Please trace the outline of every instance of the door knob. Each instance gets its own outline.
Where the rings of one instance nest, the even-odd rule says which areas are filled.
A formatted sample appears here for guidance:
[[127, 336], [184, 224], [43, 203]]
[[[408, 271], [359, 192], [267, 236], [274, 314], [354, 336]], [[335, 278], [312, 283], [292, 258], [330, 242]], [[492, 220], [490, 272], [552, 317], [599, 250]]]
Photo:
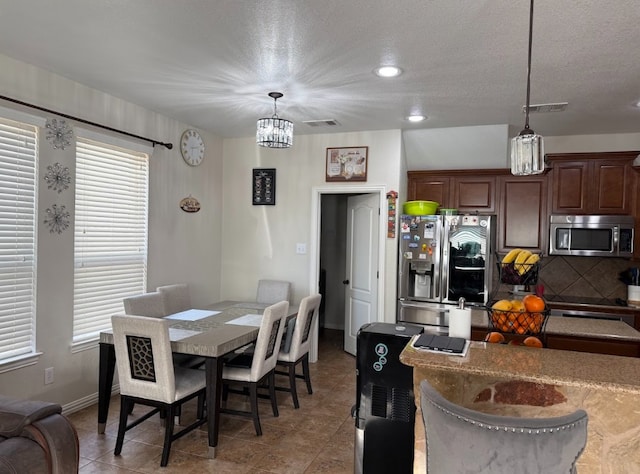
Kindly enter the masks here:
[[348, 279], [347, 280], [343, 280], [342, 283], [346, 285], [348, 285], [350, 283]]

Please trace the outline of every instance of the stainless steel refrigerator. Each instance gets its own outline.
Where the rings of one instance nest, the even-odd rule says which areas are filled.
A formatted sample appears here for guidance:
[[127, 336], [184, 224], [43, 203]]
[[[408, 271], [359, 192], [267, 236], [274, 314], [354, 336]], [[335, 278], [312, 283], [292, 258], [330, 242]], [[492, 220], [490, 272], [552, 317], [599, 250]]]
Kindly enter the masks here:
[[400, 221], [398, 295], [398, 321], [430, 325], [434, 331], [446, 332], [448, 325], [448, 310], [458, 304], [459, 297], [464, 297], [468, 305], [484, 306], [490, 298], [492, 288], [495, 248], [495, 216], [479, 215], [418, 216], [402, 215]]

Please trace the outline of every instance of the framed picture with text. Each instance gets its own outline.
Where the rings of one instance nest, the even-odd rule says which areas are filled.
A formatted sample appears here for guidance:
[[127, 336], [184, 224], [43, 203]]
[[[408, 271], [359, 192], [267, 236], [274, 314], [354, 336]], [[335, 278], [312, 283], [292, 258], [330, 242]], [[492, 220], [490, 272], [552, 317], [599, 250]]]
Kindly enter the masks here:
[[276, 168], [271, 168], [267, 169], [261, 168], [253, 168], [252, 189], [252, 205], [275, 205], [276, 201]]
[[367, 145], [359, 147], [326, 148], [326, 182], [337, 181], [367, 181], [368, 149]]

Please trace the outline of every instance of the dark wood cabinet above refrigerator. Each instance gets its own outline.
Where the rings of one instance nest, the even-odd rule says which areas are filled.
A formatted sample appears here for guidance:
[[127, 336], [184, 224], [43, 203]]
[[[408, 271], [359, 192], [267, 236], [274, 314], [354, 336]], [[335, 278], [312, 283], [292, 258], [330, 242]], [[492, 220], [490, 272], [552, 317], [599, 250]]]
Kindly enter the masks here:
[[533, 251], [548, 254], [549, 215], [554, 214], [611, 214], [634, 215], [636, 223], [634, 251], [635, 260], [640, 259], [640, 166], [632, 165], [640, 151], [546, 154], [547, 169], [545, 174], [530, 176], [512, 176], [509, 169], [452, 170], [408, 171], [408, 200], [431, 200], [439, 202], [442, 208], [456, 208], [462, 213], [497, 214], [497, 252], [505, 253], [514, 248], [524, 248]]
[[526, 248], [536, 252], [543, 252], [546, 246], [548, 225], [547, 210], [547, 185], [545, 176], [521, 177], [512, 176], [509, 169], [485, 169], [479, 170], [419, 171], [408, 172], [408, 193], [407, 200], [433, 200], [441, 203], [441, 208], [456, 208], [461, 213], [497, 214], [497, 251], [504, 254], [513, 248]]

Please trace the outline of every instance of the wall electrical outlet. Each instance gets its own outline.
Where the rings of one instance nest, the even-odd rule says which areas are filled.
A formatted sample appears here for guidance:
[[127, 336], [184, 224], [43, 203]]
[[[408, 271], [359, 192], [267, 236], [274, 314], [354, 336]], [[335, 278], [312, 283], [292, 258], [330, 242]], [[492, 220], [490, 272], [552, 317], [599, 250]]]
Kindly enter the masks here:
[[47, 384], [52, 384], [54, 381], [54, 367], [50, 367], [45, 369], [44, 376], [44, 383]]
[[307, 250], [306, 247], [306, 243], [297, 243], [296, 246], [296, 253], [299, 254], [306, 254]]

